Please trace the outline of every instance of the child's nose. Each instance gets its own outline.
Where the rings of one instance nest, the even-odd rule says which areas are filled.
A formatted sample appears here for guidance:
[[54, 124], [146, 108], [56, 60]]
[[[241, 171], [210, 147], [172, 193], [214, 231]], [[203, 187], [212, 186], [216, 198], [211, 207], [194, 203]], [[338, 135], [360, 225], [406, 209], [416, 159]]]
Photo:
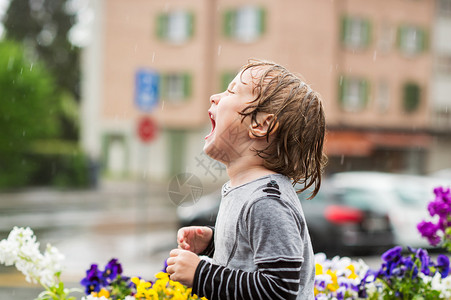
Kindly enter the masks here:
[[220, 94], [215, 94], [211, 96], [210, 99], [210, 103], [218, 104], [218, 103], [220, 99]]

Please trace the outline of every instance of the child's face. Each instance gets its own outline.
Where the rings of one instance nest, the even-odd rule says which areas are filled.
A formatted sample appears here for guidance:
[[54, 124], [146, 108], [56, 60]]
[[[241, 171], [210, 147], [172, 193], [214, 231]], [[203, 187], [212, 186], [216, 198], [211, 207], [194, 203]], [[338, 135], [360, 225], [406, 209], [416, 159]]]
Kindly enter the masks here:
[[250, 123], [247, 117], [242, 122], [242, 116], [239, 114], [254, 98], [252, 91], [254, 86], [251, 74], [255, 77], [257, 69], [248, 69], [242, 73], [238, 73], [229, 85], [227, 90], [219, 94], [211, 95], [210, 100], [211, 106], [208, 112], [212, 123], [212, 131], [205, 138], [204, 150], [206, 154], [213, 158], [226, 164], [242, 154], [249, 147], [252, 142], [249, 136]]

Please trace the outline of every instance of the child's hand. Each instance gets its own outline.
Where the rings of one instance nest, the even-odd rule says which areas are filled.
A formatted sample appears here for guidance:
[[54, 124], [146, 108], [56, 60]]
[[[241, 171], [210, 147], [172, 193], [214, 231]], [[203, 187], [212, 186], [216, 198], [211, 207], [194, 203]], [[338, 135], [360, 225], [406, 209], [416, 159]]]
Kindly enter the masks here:
[[180, 249], [174, 249], [170, 252], [170, 256], [167, 260], [168, 267], [166, 268], [166, 272], [169, 273], [171, 280], [180, 282], [182, 284], [189, 287], [192, 287], [194, 278], [195, 271], [201, 259], [195, 254], [189, 251]]
[[212, 229], [208, 227], [191, 226], [189, 227], [184, 227], [178, 230], [177, 237], [177, 241], [179, 249], [187, 250], [192, 252], [198, 254], [205, 250], [209, 244], [212, 238], [213, 233]]

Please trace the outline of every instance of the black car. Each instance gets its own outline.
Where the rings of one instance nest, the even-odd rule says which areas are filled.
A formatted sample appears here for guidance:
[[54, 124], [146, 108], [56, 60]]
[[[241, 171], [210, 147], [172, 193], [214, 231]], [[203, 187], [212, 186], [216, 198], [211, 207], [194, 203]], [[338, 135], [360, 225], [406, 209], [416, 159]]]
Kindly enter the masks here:
[[[374, 253], [393, 246], [394, 238], [389, 218], [386, 213], [381, 212], [370, 202], [366, 201], [364, 195], [356, 200], [356, 195], [348, 190], [337, 189], [324, 182], [319, 192], [313, 200], [307, 200], [309, 193], [305, 192], [298, 195], [303, 208], [315, 252], [324, 252], [329, 255], [362, 255]], [[181, 226], [191, 226], [214, 225], [220, 202], [220, 190], [200, 198], [198, 202], [191, 206], [178, 208], [177, 213]]]

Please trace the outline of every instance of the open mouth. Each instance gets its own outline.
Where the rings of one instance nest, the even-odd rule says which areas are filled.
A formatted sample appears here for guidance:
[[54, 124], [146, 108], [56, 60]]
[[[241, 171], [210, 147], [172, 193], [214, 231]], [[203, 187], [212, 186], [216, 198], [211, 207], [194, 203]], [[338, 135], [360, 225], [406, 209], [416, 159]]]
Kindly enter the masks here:
[[215, 123], [214, 115], [210, 112], [209, 111], [209, 116], [212, 126], [211, 132], [205, 137], [205, 139], [209, 138], [213, 133], [215, 129], [216, 121]]

